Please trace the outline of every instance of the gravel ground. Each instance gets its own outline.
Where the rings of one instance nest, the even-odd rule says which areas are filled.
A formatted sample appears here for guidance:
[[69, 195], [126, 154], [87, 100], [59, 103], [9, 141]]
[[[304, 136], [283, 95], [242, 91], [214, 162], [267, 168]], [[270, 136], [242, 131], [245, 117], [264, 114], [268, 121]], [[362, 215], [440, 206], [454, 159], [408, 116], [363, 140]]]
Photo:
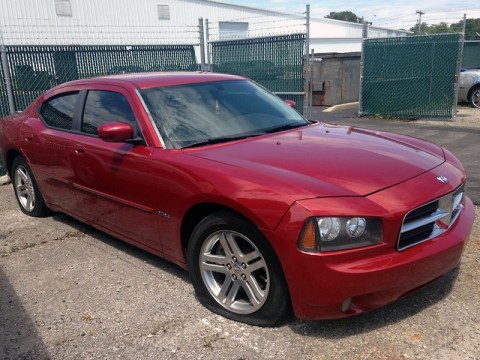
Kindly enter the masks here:
[[[168, 262], [113, 238], [62, 214], [42, 219], [31, 218], [20, 213], [9, 184], [0, 188], [0, 359], [94, 359], [98, 358], [157, 359], [344, 359], [480, 359], [480, 303], [478, 292], [480, 285], [480, 208], [476, 207], [476, 220], [472, 234], [459, 267], [428, 287], [391, 305], [357, 317], [333, 321], [307, 322], [293, 319], [280, 328], [259, 328], [233, 322], [211, 313], [198, 303], [186, 272]], [[455, 121], [419, 120], [415, 122], [451, 126], [480, 127], [480, 110], [460, 106]]]
[[197, 302], [186, 272], [165, 261], [117, 240], [61, 214], [42, 219], [30, 218], [19, 211], [10, 185], [0, 187], [0, 345], [0, 359], [86, 359], [101, 358], [156, 359], [284, 359], [351, 359], [480, 359], [480, 303], [478, 292], [480, 285], [480, 227], [479, 222], [480, 208], [476, 209], [476, 223], [460, 267], [425, 289], [386, 307], [357, 317], [333, 321], [307, 322], [293, 319], [280, 328], [259, 328], [233, 322], [211, 313]]
[[415, 123], [419, 123], [435, 125], [448, 126], [456, 126], [467, 127], [480, 128], [480, 109], [462, 105], [459, 105], [457, 109], [457, 114], [455, 118], [450, 120], [427, 120], [423, 119], [419, 120], [415, 120]]

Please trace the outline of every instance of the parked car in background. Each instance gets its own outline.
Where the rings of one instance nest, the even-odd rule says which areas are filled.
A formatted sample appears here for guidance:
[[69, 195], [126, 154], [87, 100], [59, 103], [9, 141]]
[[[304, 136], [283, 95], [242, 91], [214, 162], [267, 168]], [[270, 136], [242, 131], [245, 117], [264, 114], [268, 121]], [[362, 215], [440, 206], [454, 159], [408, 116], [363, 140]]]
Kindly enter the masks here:
[[37, 99], [24, 112], [0, 120], [0, 151], [13, 182], [15, 195], [22, 212], [31, 216], [46, 216], [52, 211], [61, 211], [110, 234], [165, 258], [188, 270], [199, 300], [209, 309], [230, 319], [255, 325], [270, 326], [283, 322], [292, 311], [299, 318], [310, 320], [347, 317], [378, 308], [430, 283], [458, 265], [474, 219], [473, 203], [465, 194], [466, 174], [460, 161], [447, 150], [429, 142], [397, 134], [307, 121], [282, 100], [256, 84], [242, 77], [210, 73], [145, 73], [120, 75], [73, 81], [57, 86]]
[[473, 107], [480, 108], [480, 69], [462, 69], [460, 73], [459, 84], [458, 98], [458, 102], [467, 102]]

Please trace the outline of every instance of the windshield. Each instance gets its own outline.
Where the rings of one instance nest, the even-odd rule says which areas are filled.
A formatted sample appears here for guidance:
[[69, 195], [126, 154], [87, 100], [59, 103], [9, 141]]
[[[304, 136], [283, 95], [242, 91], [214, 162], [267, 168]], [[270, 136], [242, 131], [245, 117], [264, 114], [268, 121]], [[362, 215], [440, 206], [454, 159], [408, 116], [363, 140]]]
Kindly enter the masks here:
[[310, 124], [279, 98], [261, 87], [248, 80], [231, 80], [225, 81], [180, 85], [146, 89], [140, 92], [167, 148], [177, 148], [191, 147], [197, 144], [205, 145], [209, 143], [219, 143], [222, 138], [226, 141], [244, 137], [255, 136]]

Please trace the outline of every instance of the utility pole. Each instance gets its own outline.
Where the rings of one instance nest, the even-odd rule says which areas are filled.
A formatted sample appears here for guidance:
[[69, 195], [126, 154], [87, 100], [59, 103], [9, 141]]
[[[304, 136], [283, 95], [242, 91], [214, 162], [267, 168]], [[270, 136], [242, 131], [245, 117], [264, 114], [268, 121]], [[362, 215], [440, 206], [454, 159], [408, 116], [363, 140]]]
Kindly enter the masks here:
[[419, 15], [418, 24], [417, 36], [418, 35], [420, 35], [421, 29], [421, 16], [425, 14], [425, 12], [421, 10], [417, 10], [416, 13], [417, 14]]

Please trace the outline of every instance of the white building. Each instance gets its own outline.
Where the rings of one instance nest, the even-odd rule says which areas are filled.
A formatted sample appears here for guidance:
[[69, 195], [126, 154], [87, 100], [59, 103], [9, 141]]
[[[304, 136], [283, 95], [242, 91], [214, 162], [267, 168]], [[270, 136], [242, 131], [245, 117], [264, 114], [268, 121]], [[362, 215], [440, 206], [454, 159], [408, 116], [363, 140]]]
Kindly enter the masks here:
[[[293, 15], [267, 10], [207, 0], [2, 0], [0, 15], [0, 43], [7, 45], [136, 45], [159, 44], [199, 44], [199, 18], [208, 19], [208, 31], [210, 40], [259, 36], [305, 32], [305, 15]], [[362, 25], [323, 18], [312, 18], [310, 27], [311, 41], [310, 48], [320, 53], [361, 51]], [[407, 36], [408, 32], [370, 26], [369, 37]]]

